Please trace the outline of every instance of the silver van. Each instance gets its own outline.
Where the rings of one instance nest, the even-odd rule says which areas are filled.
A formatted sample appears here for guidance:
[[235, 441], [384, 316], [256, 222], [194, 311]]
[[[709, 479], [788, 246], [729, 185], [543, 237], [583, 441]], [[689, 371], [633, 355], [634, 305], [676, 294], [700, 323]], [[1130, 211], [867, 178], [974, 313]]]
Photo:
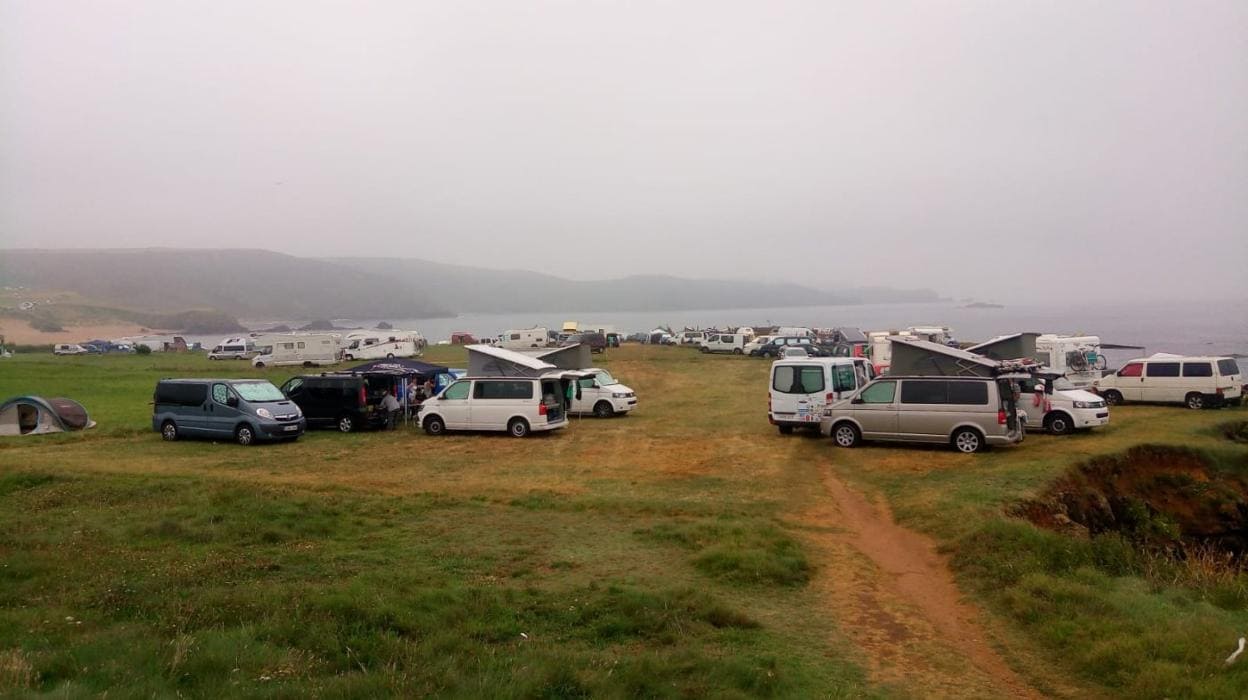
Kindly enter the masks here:
[[864, 440], [935, 443], [948, 443], [960, 452], [975, 453], [989, 445], [1002, 445], [1020, 442], [1024, 439], [1025, 430], [1019, 415], [1014, 391], [1009, 378], [887, 376], [871, 382], [850, 397], [831, 404], [824, 411], [820, 426], [823, 435], [832, 437], [839, 447], [855, 447]]
[[293, 440], [302, 435], [306, 427], [306, 420], [300, 409], [268, 381], [252, 379], [162, 379], [157, 384], [153, 399], [152, 427], [168, 442], [184, 437], [225, 438], [246, 446], [262, 440]]

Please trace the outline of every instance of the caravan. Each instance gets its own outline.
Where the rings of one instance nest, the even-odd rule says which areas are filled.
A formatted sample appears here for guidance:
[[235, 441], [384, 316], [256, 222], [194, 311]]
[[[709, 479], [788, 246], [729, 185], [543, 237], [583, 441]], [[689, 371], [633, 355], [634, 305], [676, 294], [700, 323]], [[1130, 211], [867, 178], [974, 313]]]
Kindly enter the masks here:
[[343, 358], [348, 361], [353, 360], [392, 358], [407, 358], [421, 356], [426, 341], [419, 333], [395, 330], [376, 330], [350, 333], [344, 339]]
[[519, 350], [526, 349], [546, 347], [549, 339], [549, 330], [543, 327], [509, 330], [500, 336], [497, 346], [502, 348]]
[[268, 366], [297, 365], [308, 367], [336, 364], [342, 359], [342, 352], [339, 344], [340, 336], [336, 334], [301, 333], [297, 334], [277, 334], [262, 336], [256, 340], [259, 353], [252, 361], [253, 367], [262, 368]]
[[1101, 352], [1101, 342], [1099, 336], [1066, 336], [1054, 334], [1042, 334], [1037, 337], [1035, 359], [1041, 364], [1065, 376], [1070, 383], [1078, 387], [1090, 387], [1100, 380], [1107, 365], [1106, 357]]

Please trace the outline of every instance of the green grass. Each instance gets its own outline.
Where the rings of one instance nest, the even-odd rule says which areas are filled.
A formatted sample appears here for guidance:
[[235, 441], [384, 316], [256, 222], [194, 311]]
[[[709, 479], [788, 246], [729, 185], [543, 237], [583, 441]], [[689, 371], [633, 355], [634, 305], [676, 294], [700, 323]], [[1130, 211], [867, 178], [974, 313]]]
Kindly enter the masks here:
[[[932, 535], [948, 553], [962, 587], [988, 610], [1006, 658], [1023, 671], [1040, 666], [1067, 679], [1074, 695], [1234, 697], [1248, 695], [1248, 670], [1220, 665], [1248, 624], [1248, 587], [1240, 577], [1201, 572], [1140, 552], [1118, 538], [1077, 539], [1045, 531], [1005, 515], [1012, 503], [1037, 495], [1068, 467], [1092, 455], [1113, 455], [1144, 442], [1187, 446], [1242, 463], [1243, 446], [1226, 439], [1217, 424], [1242, 420], [1243, 409], [1201, 412], [1165, 407], [1120, 407], [1106, 430], [1064, 438], [1033, 435], [1020, 447], [967, 457], [947, 450], [881, 447], [841, 450], [808, 436], [781, 437], [765, 421], [767, 362], [670, 348], [626, 347], [601, 360], [642, 399], [638, 412], [621, 420], [575, 419], [568, 430], [520, 441], [501, 436], [312, 432], [294, 444], [248, 448], [209, 442], [163, 443], [150, 427], [150, 398], [157, 377], [262, 376], [279, 384], [297, 372], [181, 355], [65, 357], [29, 354], [0, 362], [0, 395], [63, 395], [83, 401], [100, 427], [87, 433], [0, 440], [0, 694], [274, 696], [446, 695], [471, 697], [686, 696], [847, 697], [924, 694], [923, 689], [868, 682], [864, 653], [853, 646], [811, 582], [838, 573], [818, 558], [792, 516], [824, 498], [819, 475], [826, 470], [886, 500], [900, 523]], [[462, 349], [438, 347], [425, 359], [464, 367]]]

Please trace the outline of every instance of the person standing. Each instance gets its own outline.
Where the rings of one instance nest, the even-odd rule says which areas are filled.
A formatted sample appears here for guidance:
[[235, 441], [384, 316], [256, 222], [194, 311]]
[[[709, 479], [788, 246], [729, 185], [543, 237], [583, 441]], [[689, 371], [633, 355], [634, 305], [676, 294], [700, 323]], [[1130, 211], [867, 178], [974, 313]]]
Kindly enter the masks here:
[[393, 430], [396, 428], [396, 422], [398, 414], [400, 410], [400, 405], [393, 392], [393, 391], [386, 393], [382, 401], [381, 406], [386, 413], [387, 430]]

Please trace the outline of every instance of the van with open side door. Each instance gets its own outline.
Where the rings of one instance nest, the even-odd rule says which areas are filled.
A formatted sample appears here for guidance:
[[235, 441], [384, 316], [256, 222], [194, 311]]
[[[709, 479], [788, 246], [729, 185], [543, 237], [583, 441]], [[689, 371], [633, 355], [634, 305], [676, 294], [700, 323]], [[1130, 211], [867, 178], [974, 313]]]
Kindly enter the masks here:
[[1185, 356], [1159, 353], [1146, 358], [1131, 360], [1116, 372], [1104, 375], [1093, 383], [1093, 389], [1110, 405], [1132, 402], [1183, 404], [1192, 409], [1199, 409], [1239, 404], [1242, 400], [1243, 378], [1236, 360], [1230, 357], [1204, 356]]
[[420, 408], [419, 418], [424, 431], [431, 436], [443, 435], [447, 430], [504, 431], [515, 437], [525, 437], [532, 433], [566, 428], [568, 424], [566, 398], [570, 383], [582, 378], [581, 373], [549, 373], [541, 377], [464, 377], [450, 384], [436, 396], [425, 401]]
[[1108, 406], [1103, 398], [1074, 384], [1064, 375], [1055, 371], [1035, 373], [1031, 378], [1018, 380], [1026, 429], [1043, 430], [1055, 435], [1065, 435], [1081, 430], [1107, 425], [1110, 419]]
[[257, 379], [162, 379], [157, 384], [153, 398], [152, 426], [167, 442], [186, 437], [229, 439], [243, 445], [265, 440], [294, 440], [303, 434], [307, 423], [300, 409], [268, 381]]
[[874, 370], [868, 358], [800, 357], [776, 360], [771, 366], [768, 411], [768, 420], [783, 434], [790, 434], [797, 426], [817, 428], [826, 406], [856, 391], [875, 377]]
[[319, 375], [309, 375], [293, 377], [281, 386], [282, 393], [298, 406], [305, 416], [308, 427], [332, 427], [347, 434], [365, 428], [381, 428], [388, 422], [388, 416], [381, 406], [384, 398], [392, 389], [396, 380], [392, 374], [344, 373], [324, 373]]
[[948, 444], [963, 453], [975, 453], [990, 445], [1003, 445], [1021, 442], [1026, 433], [1015, 399], [1012, 377], [1004, 375], [996, 378], [976, 377], [886, 376], [871, 382], [851, 396], [832, 403], [824, 409], [820, 429], [823, 435], [832, 437], [838, 446], [849, 448], [868, 440]]
[[569, 412], [577, 414], [590, 414], [602, 418], [627, 414], [637, 407], [636, 393], [629, 387], [618, 382], [607, 370], [598, 368], [578, 370], [587, 375], [577, 380], [577, 385]]

